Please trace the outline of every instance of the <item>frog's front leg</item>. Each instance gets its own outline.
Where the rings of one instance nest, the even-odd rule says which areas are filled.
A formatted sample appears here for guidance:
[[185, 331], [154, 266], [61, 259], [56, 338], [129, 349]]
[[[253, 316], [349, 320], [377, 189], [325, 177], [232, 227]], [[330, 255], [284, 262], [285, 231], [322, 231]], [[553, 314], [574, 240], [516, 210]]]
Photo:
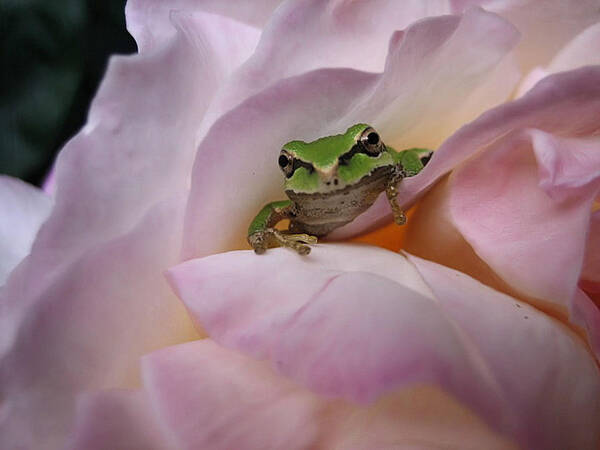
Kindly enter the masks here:
[[405, 213], [402, 209], [397, 202], [397, 197], [398, 193], [397, 189], [397, 185], [403, 178], [403, 177], [400, 165], [394, 169], [394, 171], [392, 175], [389, 179], [386, 186], [386, 195], [389, 203], [391, 207], [395, 223], [399, 225], [404, 225], [407, 219]]
[[278, 246], [288, 247], [296, 251], [302, 255], [306, 255], [310, 253], [310, 248], [307, 244], [314, 244], [318, 241], [316, 237], [306, 234], [291, 234], [275, 229], [274, 226], [282, 220], [287, 219], [293, 220], [294, 216], [293, 209], [293, 203], [289, 200], [272, 202], [264, 206], [251, 223], [248, 230], [247, 240], [257, 254], [261, 254], [265, 252], [267, 248]]
[[397, 153], [396, 156], [397, 165], [395, 166], [386, 186], [386, 195], [392, 210], [395, 223], [399, 225], [404, 225], [407, 219], [405, 213], [399, 205], [397, 201], [398, 192], [397, 187], [398, 183], [405, 177], [411, 177], [417, 175], [424, 167], [432, 156], [433, 152], [429, 149], [417, 148], [412, 148]]

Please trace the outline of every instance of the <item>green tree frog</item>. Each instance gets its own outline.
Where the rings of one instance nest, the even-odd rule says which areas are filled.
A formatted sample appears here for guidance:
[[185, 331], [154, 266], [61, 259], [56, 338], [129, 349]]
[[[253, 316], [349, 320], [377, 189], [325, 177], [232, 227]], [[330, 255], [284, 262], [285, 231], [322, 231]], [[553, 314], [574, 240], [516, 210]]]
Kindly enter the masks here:
[[[400, 225], [406, 223], [406, 216], [396, 201], [397, 193], [396, 186], [403, 178], [413, 176], [419, 173], [432, 155], [431, 150], [416, 148], [398, 151], [384, 144], [379, 135], [370, 125], [360, 123], [352, 126], [343, 134], [328, 136], [309, 142], [294, 140], [285, 144], [280, 152], [278, 163], [285, 176], [284, 188], [289, 199], [266, 204], [249, 225], [247, 240], [258, 254], [264, 253], [267, 248], [278, 246], [288, 247], [303, 255], [310, 253], [309, 244], [315, 244], [317, 239], [350, 222], [372, 205], [381, 192], [385, 191], [392, 210], [395, 222]], [[288, 230], [282, 231], [273, 227], [283, 219], [290, 219]]]

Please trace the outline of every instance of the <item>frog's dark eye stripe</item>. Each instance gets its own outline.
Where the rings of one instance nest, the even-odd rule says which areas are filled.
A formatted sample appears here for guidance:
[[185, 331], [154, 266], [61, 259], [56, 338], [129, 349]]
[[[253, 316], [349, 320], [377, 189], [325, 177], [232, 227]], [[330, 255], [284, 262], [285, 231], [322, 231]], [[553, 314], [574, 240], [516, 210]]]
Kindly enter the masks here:
[[283, 150], [278, 159], [278, 164], [288, 179], [290, 178], [299, 167], [304, 167], [311, 173], [315, 170], [312, 164], [304, 162], [300, 160], [296, 159]]
[[306, 168], [311, 174], [315, 170], [313, 165], [309, 163], [307, 163], [297, 159], [294, 159], [291, 172], [288, 176], [288, 178], [292, 176], [293, 174], [298, 168], [302, 167]]
[[347, 165], [352, 158], [355, 154], [360, 152], [364, 152], [363, 148], [357, 144], [351, 148], [351, 150], [343, 154], [338, 158], [339, 164], [340, 165]]

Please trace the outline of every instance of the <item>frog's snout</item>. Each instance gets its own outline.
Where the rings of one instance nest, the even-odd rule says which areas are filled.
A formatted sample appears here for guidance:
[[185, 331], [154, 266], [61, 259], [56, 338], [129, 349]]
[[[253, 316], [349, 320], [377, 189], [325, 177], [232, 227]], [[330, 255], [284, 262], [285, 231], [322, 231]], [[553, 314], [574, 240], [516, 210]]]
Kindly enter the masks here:
[[333, 172], [325, 173], [320, 173], [320, 178], [323, 185], [334, 188], [338, 186], [339, 186], [340, 182], [337, 172]]

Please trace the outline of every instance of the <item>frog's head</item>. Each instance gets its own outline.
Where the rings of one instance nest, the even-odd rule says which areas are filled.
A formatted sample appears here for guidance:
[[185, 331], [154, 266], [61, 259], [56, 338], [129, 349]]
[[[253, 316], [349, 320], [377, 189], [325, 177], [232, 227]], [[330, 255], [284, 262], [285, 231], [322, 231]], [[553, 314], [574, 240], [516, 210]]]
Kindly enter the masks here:
[[298, 193], [325, 193], [351, 186], [380, 167], [393, 165], [394, 161], [392, 156], [376, 131], [370, 126], [366, 124], [357, 124], [350, 127], [345, 133], [321, 138], [312, 142], [292, 141], [285, 144], [281, 151], [278, 162], [286, 177], [285, 184], [285, 189]]

